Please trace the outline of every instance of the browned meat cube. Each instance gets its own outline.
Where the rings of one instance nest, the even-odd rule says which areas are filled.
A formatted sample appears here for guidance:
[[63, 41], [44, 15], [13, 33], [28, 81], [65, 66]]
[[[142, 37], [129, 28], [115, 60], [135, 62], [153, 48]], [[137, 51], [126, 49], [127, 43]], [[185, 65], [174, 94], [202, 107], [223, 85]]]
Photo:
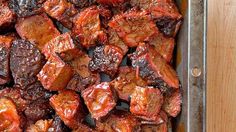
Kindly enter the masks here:
[[26, 132], [48, 132], [48, 130], [52, 124], [52, 119], [48, 119], [50, 120], [39, 120], [34, 124], [30, 125], [26, 130]]
[[145, 82], [141, 77], [137, 76], [136, 75], [136, 71], [134, 69], [127, 66], [124, 66], [119, 68], [119, 73], [118, 77], [111, 82], [111, 84], [117, 92], [120, 99], [128, 101], [130, 96], [133, 92], [134, 91], [136, 86], [147, 86], [146, 80]]
[[64, 26], [68, 28], [72, 28], [72, 18], [76, 13], [77, 15], [78, 10], [74, 7], [74, 5], [70, 3], [66, 0], [47, 0], [43, 5], [43, 7], [46, 13], [50, 15], [53, 19], [54, 18], [63, 24]]
[[68, 132], [69, 130], [69, 129], [63, 122], [58, 115], [55, 115], [53, 120], [52, 124], [48, 130], [48, 132]]
[[181, 109], [182, 100], [180, 90], [173, 90], [171, 93], [171, 94], [165, 96], [164, 99], [164, 103], [162, 109], [169, 115], [173, 117], [175, 117], [180, 113]]
[[120, 48], [121, 48], [121, 49], [123, 53], [124, 56], [128, 51], [128, 46], [124, 43], [122, 39], [120, 38], [119, 37], [116, 32], [112, 29], [109, 29], [109, 39], [108, 40], [110, 45], [114, 45]]
[[20, 117], [17, 112], [15, 104], [10, 99], [3, 97], [4, 98], [0, 98], [0, 131], [13, 132], [18, 132], [22, 131], [20, 127]]
[[151, 87], [139, 87], [137, 86], [131, 96], [130, 107], [130, 111], [135, 115], [146, 120], [154, 120], [155, 122], [156, 116], [157, 118], [159, 112], [160, 112], [162, 104], [163, 104], [163, 97], [161, 93], [158, 89]]
[[27, 85], [31, 84], [37, 81], [37, 79], [36, 75], [39, 73], [45, 62], [44, 63], [44, 58], [35, 44], [28, 42], [30, 41], [22, 40], [14, 40], [13, 43], [11, 47], [10, 62], [10, 67], [15, 84], [16, 85], [24, 89]]
[[139, 75], [147, 81], [149, 85], [155, 85], [159, 88], [167, 88], [165, 87], [179, 88], [179, 80], [176, 73], [172, 67], [152, 48], [144, 44], [140, 44], [137, 48], [135, 53], [134, 53], [129, 57], [131, 58], [133, 67], [136, 67], [139, 72]]
[[67, 64], [63, 61], [62, 62], [61, 58], [56, 55], [51, 55], [47, 62], [37, 76], [38, 76], [38, 80], [41, 81], [42, 84], [44, 88], [50, 90], [54, 91], [56, 90], [60, 90], [64, 89], [71, 78], [73, 73], [72, 68]]
[[84, 119], [85, 114], [83, 109], [82, 106], [79, 96], [76, 92], [69, 90], [63, 90], [65, 91], [60, 91], [58, 95], [54, 95], [54, 96], [50, 98], [50, 103], [51, 105], [59, 116], [60, 116], [61, 120], [69, 127], [73, 129], [75, 129], [77, 128], [79, 123]]
[[133, 10], [116, 16], [109, 22], [109, 26], [116, 31], [120, 38], [121, 37], [122, 38], [126, 45], [127, 45], [130, 47], [135, 47], [141, 42], [147, 41], [150, 37], [151, 36], [157, 32], [157, 28], [155, 24], [151, 19], [152, 18], [148, 15], [146, 11], [139, 11]]
[[179, 12], [173, 0], [154, 0], [150, 1], [142, 0], [131, 0], [131, 5], [133, 6], [137, 6], [151, 13], [153, 19], [155, 19], [157, 26], [160, 30], [162, 32], [167, 36], [175, 36], [178, 31], [181, 24], [182, 15]]
[[168, 132], [167, 122], [164, 122], [164, 123], [157, 125], [142, 125], [141, 128], [141, 132]]
[[98, 3], [107, 5], [111, 5], [115, 6], [120, 4], [126, 1], [124, 0], [96, 0]]
[[48, 18], [46, 14], [43, 14], [39, 15], [35, 15], [30, 17], [18, 19], [18, 20], [15, 26], [16, 29], [21, 38], [26, 39], [33, 43], [36, 43], [39, 49], [42, 50], [45, 44], [52, 39], [60, 35], [59, 31], [57, 30], [53, 24], [53, 22]]
[[26, 17], [41, 13], [43, 12], [42, 7], [41, 9], [42, 5], [42, 3], [46, 0], [8, 0], [9, 2], [9, 7], [16, 13], [18, 17]]
[[96, 71], [105, 73], [111, 76], [112, 78], [115, 75], [121, 62], [122, 62], [123, 54], [122, 50], [118, 47], [111, 45], [107, 45], [103, 46], [99, 46], [95, 48], [92, 59], [89, 64], [89, 67], [91, 71]]
[[65, 34], [60, 35], [49, 41], [44, 47], [42, 51], [42, 53], [46, 56], [47, 60], [50, 56], [52, 54], [57, 53], [61, 55], [59, 56], [66, 59], [64, 60], [68, 60], [80, 55], [81, 53], [81, 52], [74, 43], [69, 33], [65, 33]]
[[93, 118], [98, 119], [108, 114], [116, 105], [116, 96], [115, 92], [111, 87], [109, 83], [105, 82], [102, 83], [97, 85], [92, 86], [88, 88], [83, 91], [82, 92], [82, 96], [87, 107]]
[[78, 37], [79, 40], [83, 47], [87, 48], [87, 49], [96, 45], [96, 41], [98, 41], [103, 42], [107, 40], [106, 34], [104, 32], [101, 27], [101, 23], [99, 17], [99, 11], [97, 7], [96, 6], [92, 6], [92, 7], [87, 8], [81, 12], [76, 16], [75, 17], [73, 21], [74, 26], [72, 31], [75, 36]]
[[175, 42], [174, 38], [169, 38], [165, 37], [162, 33], [158, 33], [153, 36], [152, 37], [149, 42], [150, 45], [154, 46], [154, 49], [168, 62], [170, 62], [172, 58], [175, 44]]
[[108, 116], [105, 120], [106, 121], [97, 121], [96, 123], [97, 129], [98, 131], [111, 132], [135, 132], [140, 130], [140, 123], [138, 119], [137, 119], [129, 113], [125, 113], [122, 111], [117, 111], [117, 112]]
[[40, 99], [40, 100], [33, 101], [32, 103], [27, 106], [24, 112], [24, 114], [29, 122], [30, 121], [36, 122], [37, 120], [44, 119], [48, 119], [51, 115], [52, 113], [53, 115], [53, 110], [51, 106], [49, 105], [49, 101], [44, 99]]
[[12, 24], [15, 20], [15, 16], [14, 12], [11, 11], [8, 6], [8, 2], [0, 1], [0, 31], [2, 31], [6, 29], [10, 26], [12, 25]]
[[146, 125], [158, 125], [168, 121], [168, 117], [166, 113], [162, 110], [158, 113], [158, 115], [153, 118], [156, 118], [152, 121], [148, 120], [143, 120], [142, 119], [141, 124]]
[[74, 75], [70, 81], [67, 86], [67, 89], [71, 89], [80, 92], [86, 88], [95, 84], [101, 83], [100, 82], [100, 75], [97, 73], [92, 73], [88, 68], [89, 61], [92, 59], [85, 53], [71, 61], [71, 65], [74, 71]]
[[8, 83], [10, 80], [10, 49], [12, 42], [14, 38], [9, 36], [1, 36], [0, 34], [0, 63], [1, 61], [0, 66], [0, 85]]
[[16, 105], [18, 111], [20, 112], [24, 111], [26, 107], [30, 102], [22, 98], [20, 94], [20, 88], [6, 88], [2, 90], [0, 90], [0, 98], [2, 97], [6, 97], [11, 98], [11, 99]]

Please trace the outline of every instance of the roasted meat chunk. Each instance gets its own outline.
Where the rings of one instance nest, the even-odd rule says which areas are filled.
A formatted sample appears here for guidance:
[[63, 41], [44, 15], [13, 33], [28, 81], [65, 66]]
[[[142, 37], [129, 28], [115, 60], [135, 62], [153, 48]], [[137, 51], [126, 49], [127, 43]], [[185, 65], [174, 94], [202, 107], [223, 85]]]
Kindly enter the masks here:
[[37, 76], [39, 81], [41, 82], [44, 88], [49, 90], [54, 91], [61, 90], [65, 88], [67, 84], [70, 80], [73, 74], [72, 68], [62, 60], [59, 56], [55, 55], [51, 55], [50, 57]]
[[149, 42], [150, 45], [153, 46], [156, 51], [168, 62], [170, 62], [172, 58], [175, 44], [175, 42], [174, 38], [170, 38], [166, 37], [161, 33], [156, 33], [158, 34], [153, 35]]
[[15, 84], [16, 85], [21, 87], [22, 88], [23, 88], [30, 84], [34, 83], [37, 79], [36, 75], [37, 75], [43, 66], [44, 64], [44, 58], [35, 44], [28, 42], [30, 41], [22, 40], [14, 40], [12, 46], [11, 45], [10, 62], [10, 67]]
[[16, 13], [18, 17], [26, 17], [36, 14], [43, 12], [42, 7], [41, 9], [42, 5], [42, 3], [46, 0], [9, 0], [9, 7]]
[[21, 97], [20, 90], [20, 88], [6, 88], [2, 90], [0, 90], [0, 98], [3, 97], [7, 97], [11, 99], [15, 104], [18, 111], [20, 112], [24, 111], [26, 107], [30, 102]]
[[147, 120], [151, 120], [155, 121], [157, 116], [161, 109], [161, 107], [163, 103], [163, 97], [161, 93], [158, 89], [151, 87], [141, 87], [137, 86], [134, 91], [131, 95], [130, 108], [130, 112], [139, 117]]
[[111, 84], [117, 92], [120, 99], [124, 100], [129, 101], [130, 96], [133, 92], [134, 91], [136, 86], [147, 86], [146, 80], [145, 82], [141, 77], [140, 77], [136, 75], [136, 71], [133, 68], [126, 66], [119, 68], [119, 72], [118, 77], [114, 79], [111, 83]]
[[66, 0], [47, 0], [43, 5], [43, 7], [46, 13], [60, 22], [66, 27], [68, 28], [72, 28], [72, 20], [73, 16], [79, 11], [74, 7], [75, 6]]
[[143, 0], [131, 0], [131, 2], [130, 2], [132, 6], [137, 6], [151, 13], [152, 18], [155, 19], [157, 26], [160, 30], [162, 32], [167, 36], [175, 36], [181, 24], [181, 21], [182, 17], [177, 8], [173, 0], [149, 0], [151, 1]]
[[57, 30], [53, 24], [53, 22], [48, 18], [46, 14], [41, 14], [39, 15], [35, 15], [30, 17], [17, 19], [18, 20], [15, 26], [16, 29], [21, 38], [26, 39], [33, 43], [37, 44], [37, 47], [41, 50], [42, 50], [45, 44], [52, 39], [60, 35], [59, 31]]
[[81, 53], [81, 52], [77, 47], [75, 43], [73, 41], [69, 33], [65, 33], [63, 34], [58, 36], [53, 39], [52, 39], [46, 44], [45, 45], [42, 51], [42, 53], [46, 56], [47, 60], [49, 58], [51, 54], [56, 54], [54, 53], [60, 54], [59, 56], [63, 58], [65, 60], [69, 60], [74, 58], [75, 57], [80, 55]]
[[179, 80], [176, 73], [172, 67], [161, 57], [161, 55], [156, 52], [153, 48], [148, 46], [144, 44], [140, 44], [137, 48], [135, 53], [134, 53], [129, 57], [131, 58], [133, 67], [137, 68], [138, 72], [139, 70], [139, 75], [147, 81], [149, 85], [154, 85], [158, 87], [159, 88], [167, 88], [165, 87], [179, 88]]
[[52, 119], [48, 119], [50, 120], [39, 120], [34, 124], [30, 125], [26, 130], [26, 132], [48, 132], [48, 130], [52, 124]]
[[0, 63], [1, 61], [0, 66], [0, 85], [2, 85], [8, 83], [9, 83], [10, 79], [10, 50], [12, 42], [14, 38], [9, 36], [1, 36], [0, 34]]
[[65, 125], [58, 115], [55, 115], [54, 119], [53, 117], [53, 121], [52, 124], [48, 130], [48, 132], [69, 132], [69, 128]]
[[175, 117], [179, 114], [181, 110], [181, 105], [182, 103], [181, 98], [182, 100], [180, 90], [174, 90], [172, 91], [171, 92], [171, 93], [165, 95], [164, 98], [164, 103], [162, 107], [163, 110], [169, 115], [173, 117]]
[[13, 132], [18, 132], [22, 131], [20, 127], [20, 117], [17, 112], [16, 105], [15, 107], [14, 101], [13, 103], [10, 99], [3, 97], [4, 98], [0, 98], [0, 131]]
[[106, 5], [111, 5], [115, 6], [125, 2], [125, 0], [96, 0], [98, 3]]
[[99, 46], [95, 48], [92, 59], [89, 64], [89, 67], [91, 71], [96, 71], [105, 73], [111, 76], [112, 78], [115, 75], [121, 62], [122, 62], [123, 54], [122, 50], [119, 47], [111, 45], [107, 45], [103, 46]]
[[168, 132], [167, 122], [164, 122], [164, 123], [157, 125], [141, 125], [141, 132]]
[[50, 103], [52, 107], [53, 107], [57, 114], [58, 115], [59, 115], [62, 121], [69, 127], [73, 129], [75, 129], [78, 127], [78, 123], [82, 122], [84, 118], [85, 114], [83, 109], [81, 101], [78, 94], [74, 91], [70, 90], [63, 90], [65, 91], [60, 91], [58, 95], [55, 95], [50, 98]]
[[140, 130], [140, 125], [141, 125], [139, 120], [129, 113], [126, 113], [122, 111], [116, 111], [116, 113], [109, 115], [105, 120], [99, 121], [96, 122], [97, 129], [98, 131], [111, 132], [135, 132]]
[[52, 113], [53, 113], [53, 110], [49, 104], [48, 100], [41, 99], [41, 100], [34, 101], [26, 107], [25, 111], [24, 112], [25, 115], [28, 120], [35, 122], [38, 120], [42, 119], [46, 119], [50, 118]]
[[40, 82], [38, 81], [34, 83], [29, 85], [25, 88], [20, 90], [21, 97], [25, 99], [26, 100], [31, 101], [35, 101], [41, 99], [47, 99], [51, 97], [52, 95], [52, 93], [44, 88]]
[[150, 37], [158, 31], [156, 26], [154, 22], [152, 21], [150, 16], [148, 15], [146, 11], [140, 11], [132, 10], [130, 11], [129, 11], [120, 15], [116, 15], [109, 23], [109, 27], [110, 27], [115, 30], [125, 43], [127, 45], [130, 47], [135, 47], [141, 42], [147, 41]]
[[102, 83], [97, 85], [92, 86], [88, 88], [83, 91], [82, 92], [82, 96], [87, 107], [93, 118], [98, 119], [108, 114], [116, 105], [116, 94], [112, 87], [111, 87], [109, 83], [105, 82]]
[[83, 46], [88, 49], [89, 48], [95, 46], [96, 46], [96, 41], [103, 43], [103, 42], [107, 41], [107, 39], [106, 35], [102, 29], [101, 26], [101, 24], [99, 16], [99, 11], [97, 7], [95, 6], [93, 6], [85, 9], [76, 16], [75, 17], [73, 21], [73, 23], [74, 25], [72, 30], [74, 35], [77, 37], [82, 45]]
[[96, 132], [98, 131], [94, 130], [88, 126], [84, 124], [82, 124], [80, 123], [77, 128], [72, 131], [73, 132]]
[[80, 92], [88, 87], [93, 85], [96, 84], [100, 83], [100, 75], [98, 73], [94, 73], [89, 70], [88, 66], [91, 59], [86, 53], [82, 54], [78, 57], [76, 58], [71, 61], [71, 65], [74, 71], [74, 74], [72, 78], [67, 85], [67, 89], [71, 89]]
[[110, 45], [114, 45], [120, 48], [121, 48], [122, 51], [124, 56], [128, 51], [128, 47], [118, 35], [114, 30], [110, 28], [109, 31], [109, 36], [108, 40]]
[[3, 1], [1, 0], [0, 3], [0, 32], [7, 29], [8, 28], [13, 24], [14, 21], [15, 23], [15, 15], [13, 11], [12, 12], [8, 6], [8, 2]]
[[68, 0], [69, 2], [73, 4], [77, 7], [79, 8], [77, 9], [83, 9], [96, 3], [96, 0]]

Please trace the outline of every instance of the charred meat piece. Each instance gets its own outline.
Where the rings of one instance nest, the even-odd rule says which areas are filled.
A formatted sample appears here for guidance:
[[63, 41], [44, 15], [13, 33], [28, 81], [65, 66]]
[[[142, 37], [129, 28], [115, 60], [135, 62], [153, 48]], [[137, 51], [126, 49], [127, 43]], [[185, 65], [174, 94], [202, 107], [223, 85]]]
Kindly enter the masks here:
[[26, 130], [26, 132], [48, 132], [48, 130], [52, 124], [52, 119], [48, 119], [50, 120], [39, 120], [34, 124], [30, 125]]
[[20, 112], [24, 111], [26, 107], [30, 102], [22, 98], [20, 94], [20, 88], [6, 88], [2, 90], [0, 90], [0, 98], [3, 97], [7, 97], [11, 99], [15, 104], [18, 111]]
[[164, 122], [164, 123], [157, 125], [141, 125], [141, 132], [168, 132], [167, 122]]
[[43, 66], [44, 64], [44, 58], [35, 44], [28, 42], [30, 41], [22, 40], [14, 40], [11, 48], [10, 59], [10, 67], [15, 84], [20, 87], [23, 88], [30, 84], [34, 83], [37, 79], [36, 75], [37, 75]]
[[42, 5], [42, 3], [46, 0], [9, 0], [9, 7], [16, 13], [18, 17], [26, 17], [36, 14], [43, 12], [42, 7], [41, 9]]
[[161, 107], [163, 103], [163, 97], [159, 89], [154, 88], [150, 87], [141, 87], [137, 86], [131, 96], [130, 107], [130, 112], [137, 116], [146, 120], [148, 120], [155, 121], [157, 116], [161, 109]]
[[68, 90], [63, 90], [65, 91], [60, 91], [58, 95], [54, 95], [54, 96], [50, 98], [50, 103], [52, 107], [53, 107], [57, 114], [58, 115], [59, 115], [62, 121], [69, 127], [73, 129], [75, 129], [78, 127], [78, 123], [82, 122], [85, 115], [84, 111], [82, 107], [81, 101], [78, 94], [74, 91]]
[[154, 85], [160, 88], [170, 87], [178, 89], [179, 87], [179, 81], [176, 73], [172, 67], [152, 48], [144, 44], [140, 44], [137, 48], [135, 53], [134, 53], [129, 57], [131, 58], [133, 67], [137, 68], [138, 72], [139, 70], [139, 75], [147, 81], [149, 85]]
[[93, 118], [98, 119], [108, 114], [116, 105], [116, 96], [115, 91], [111, 87], [109, 83], [105, 82], [102, 83], [97, 85], [92, 86], [88, 88], [83, 91], [82, 92], [82, 96], [87, 107]]
[[74, 71], [74, 74], [72, 78], [67, 85], [67, 89], [71, 89], [80, 92], [88, 87], [93, 85], [96, 84], [100, 83], [100, 75], [97, 73], [93, 73], [89, 70], [88, 66], [91, 59], [88, 55], [84, 53], [79, 57], [76, 58], [70, 62], [72, 67]]
[[150, 45], [153, 46], [156, 51], [168, 62], [170, 62], [172, 58], [175, 44], [175, 42], [174, 38], [169, 38], [165, 37], [162, 33], [158, 33], [153, 36], [152, 37], [149, 42]]
[[95, 48], [92, 59], [89, 64], [89, 69], [92, 71], [96, 71], [105, 73], [111, 76], [112, 78], [115, 75], [121, 62], [122, 62], [123, 54], [122, 50], [118, 47], [111, 45], [107, 45], [103, 46], [99, 46]]
[[13, 11], [12, 12], [8, 6], [8, 2], [5, 2], [1, 0], [0, 3], [0, 32], [5, 30], [11, 26], [14, 21], [15, 23], [15, 15]]
[[73, 41], [69, 33], [65, 33], [65, 34], [60, 35], [56, 37], [55, 38], [50, 40], [44, 47], [42, 51], [42, 53], [46, 56], [47, 60], [49, 58], [51, 54], [56, 54], [54, 53], [60, 54], [60, 58], [61, 57], [65, 60], [69, 60], [74, 58], [75, 57], [80, 55], [81, 53], [81, 52], [77, 47]]
[[98, 131], [94, 130], [88, 126], [84, 124], [79, 124], [78, 128], [77, 128], [71, 132], [96, 132]]
[[125, 0], [96, 0], [98, 3], [106, 5], [111, 5], [115, 6], [125, 2]]
[[31, 121], [36, 122], [38, 120], [42, 119], [46, 119], [50, 118], [52, 113], [53, 113], [53, 110], [49, 104], [48, 100], [41, 99], [41, 100], [34, 101], [30, 104], [27, 107], [24, 112], [24, 115], [25, 113], [27, 119]]
[[117, 47], [121, 48], [121, 49], [123, 53], [124, 56], [128, 51], [128, 47], [118, 35], [114, 30], [110, 28], [109, 31], [109, 37], [108, 41], [110, 42], [107, 42], [111, 45], [117, 46]]
[[60, 22], [66, 27], [68, 28], [72, 28], [72, 17], [79, 11], [74, 7], [75, 6], [66, 0], [47, 0], [43, 5], [43, 7], [46, 13]]
[[164, 103], [162, 107], [163, 110], [169, 115], [173, 117], [175, 117], [179, 114], [181, 110], [181, 106], [182, 102], [181, 99], [181, 95], [180, 90], [174, 90], [168, 95], [169, 94], [165, 95], [164, 99]]
[[133, 116], [129, 113], [121, 111], [117, 111], [117, 112], [108, 116], [105, 120], [99, 121], [96, 122], [97, 129], [98, 131], [111, 132], [135, 132], [140, 130], [140, 123], [138, 119]]
[[14, 38], [9, 36], [0, 36], [0, 63], [1, 61], [0, 66], [0, 85], [2, 85], [8, 83], [9, 83], [10, 79], [10, 50], [12, 42]]
[[108, 40], [107, 39], [106, 35], [104, 32], [101, 27], [101, 24], [99, 16], [99, 11], [97, 7], [95, 6], [90, 7], [85, 9], [76, 16], [75, 17], [73, 21], [74, 26], [72, 30], [74, 35], [77, 37], [82, 45], [83, 46], [88, 49], [89, 48], [95, 46], [96, 46], [96, 41], [103, 43]]
[[60, 118], [60, 117], [56, 115], [53, 120], [52, 124], [48, 130], [48, 132], [69, 132], [69, 128], [67, 128], [67, 127]]
[[151, 1], [143, 0], [131, 0], [131, 2], [130, 2], [132, 6], [137, 6], [151, 13], [152, 17], [156, 22], [157, 26], [160, 30], [162, 32], [167, 36], [175, 36], [178, 31], [181, 24], [181, 21], [182, 17], [177, 8], [173, 0], [149, 0]]
[[59, 57], [56, 55], [51, 55], [50, 57], [37, 76], [39, 81], [41, 82], [44, 88], [49, 90], [54, 91], [61, 90], [65, 88], [67, 84], [70, 80], [73, 74], [72, 68], [67, 64]]
[[20, 117], [17, 112], [16, 105], [15, 107], [14, 101], [13, 103], [10, 99], [3, 97], [4, 98], [0, 98], [0, 125], [1, 123], [0, 127], [0, 131], [14, 132], [18, 132], [22, 131], [20, 127]]
[[109, 23], [109, 27], [110, 27], [116, 31], [120, 38], [121, 37], [122, 38], [126, 45], [127, 45], [130, 47], [135, 47], [141, 42], [147, 41], [150, 37], [151, 36], [157, 32], [157, 28], [155, 24], [151, 19], [151, 18], [147, 13], [146, 11], [140, 11], [132, 10], [130, 11], [129, 11], [120, 15], [116, 15]]
[[57, 30], [53, 24], [53, 22], [48, 18], [46, 14], [42, 14], [40, 15], [35, 15], [30, 17], [17, 19], [18, 20], [15, 26], [16, 29], [21, 38], [26, 39], [33, 43], [36, 43], [38, 48], [41, 50], [42, 50], [45, 44], [52, 39], [60, 35], [59, 31]]
[[30, 85], [28, 85], [25, 89], [21, 89], [20, 91], [21, 97], [29, 101], [35, 101], [41, 99], [47, 99], [52, 96], [52, 93], [45, 89], [39, 81], [38, 81]]
[[124, 100], [129, 101], [130, 96], [133, 92], [134, 91], [136, 86], [147, 86], [146, 80], [145, 82], [141, 77], [137, 76], [136, 77], [136, 72], [133, 68], [126, 66], [119, 68], [119, 72], [118, 77], [111, 82], [111, 84], [117, 92], [120, 99]]

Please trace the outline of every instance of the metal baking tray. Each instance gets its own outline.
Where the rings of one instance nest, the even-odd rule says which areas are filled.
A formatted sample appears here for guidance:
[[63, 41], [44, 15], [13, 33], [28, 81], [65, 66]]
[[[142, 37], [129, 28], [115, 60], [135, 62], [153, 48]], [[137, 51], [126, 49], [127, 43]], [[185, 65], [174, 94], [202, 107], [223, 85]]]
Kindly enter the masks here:
[[179, 77], [182, 85], [182, 98], [183, 96], [182, 110], [179, 116], [173, 121], [172, 126], [172, 132], [205, 132], [206, 130], [206, 95], [206, 33], [207, 13], [206, 15], [207, 9], [207, 0], [175, 0], [184, 18], [180, 31], [177, 36], [177, 41], [175, 55], [176, 58], [174, 58], [175, 62], [174, 64], [176, 68]]

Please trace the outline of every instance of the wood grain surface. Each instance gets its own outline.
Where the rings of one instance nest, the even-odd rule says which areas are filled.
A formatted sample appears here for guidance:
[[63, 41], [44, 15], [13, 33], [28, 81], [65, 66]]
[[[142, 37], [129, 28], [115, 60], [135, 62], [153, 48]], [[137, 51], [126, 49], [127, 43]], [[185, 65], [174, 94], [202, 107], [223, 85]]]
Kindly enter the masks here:
[[208, 55], [207, 60], [207, 80], [207, 132], [236, 132], [236, 0], [208, 0], [208, 34], [207, 53]]

